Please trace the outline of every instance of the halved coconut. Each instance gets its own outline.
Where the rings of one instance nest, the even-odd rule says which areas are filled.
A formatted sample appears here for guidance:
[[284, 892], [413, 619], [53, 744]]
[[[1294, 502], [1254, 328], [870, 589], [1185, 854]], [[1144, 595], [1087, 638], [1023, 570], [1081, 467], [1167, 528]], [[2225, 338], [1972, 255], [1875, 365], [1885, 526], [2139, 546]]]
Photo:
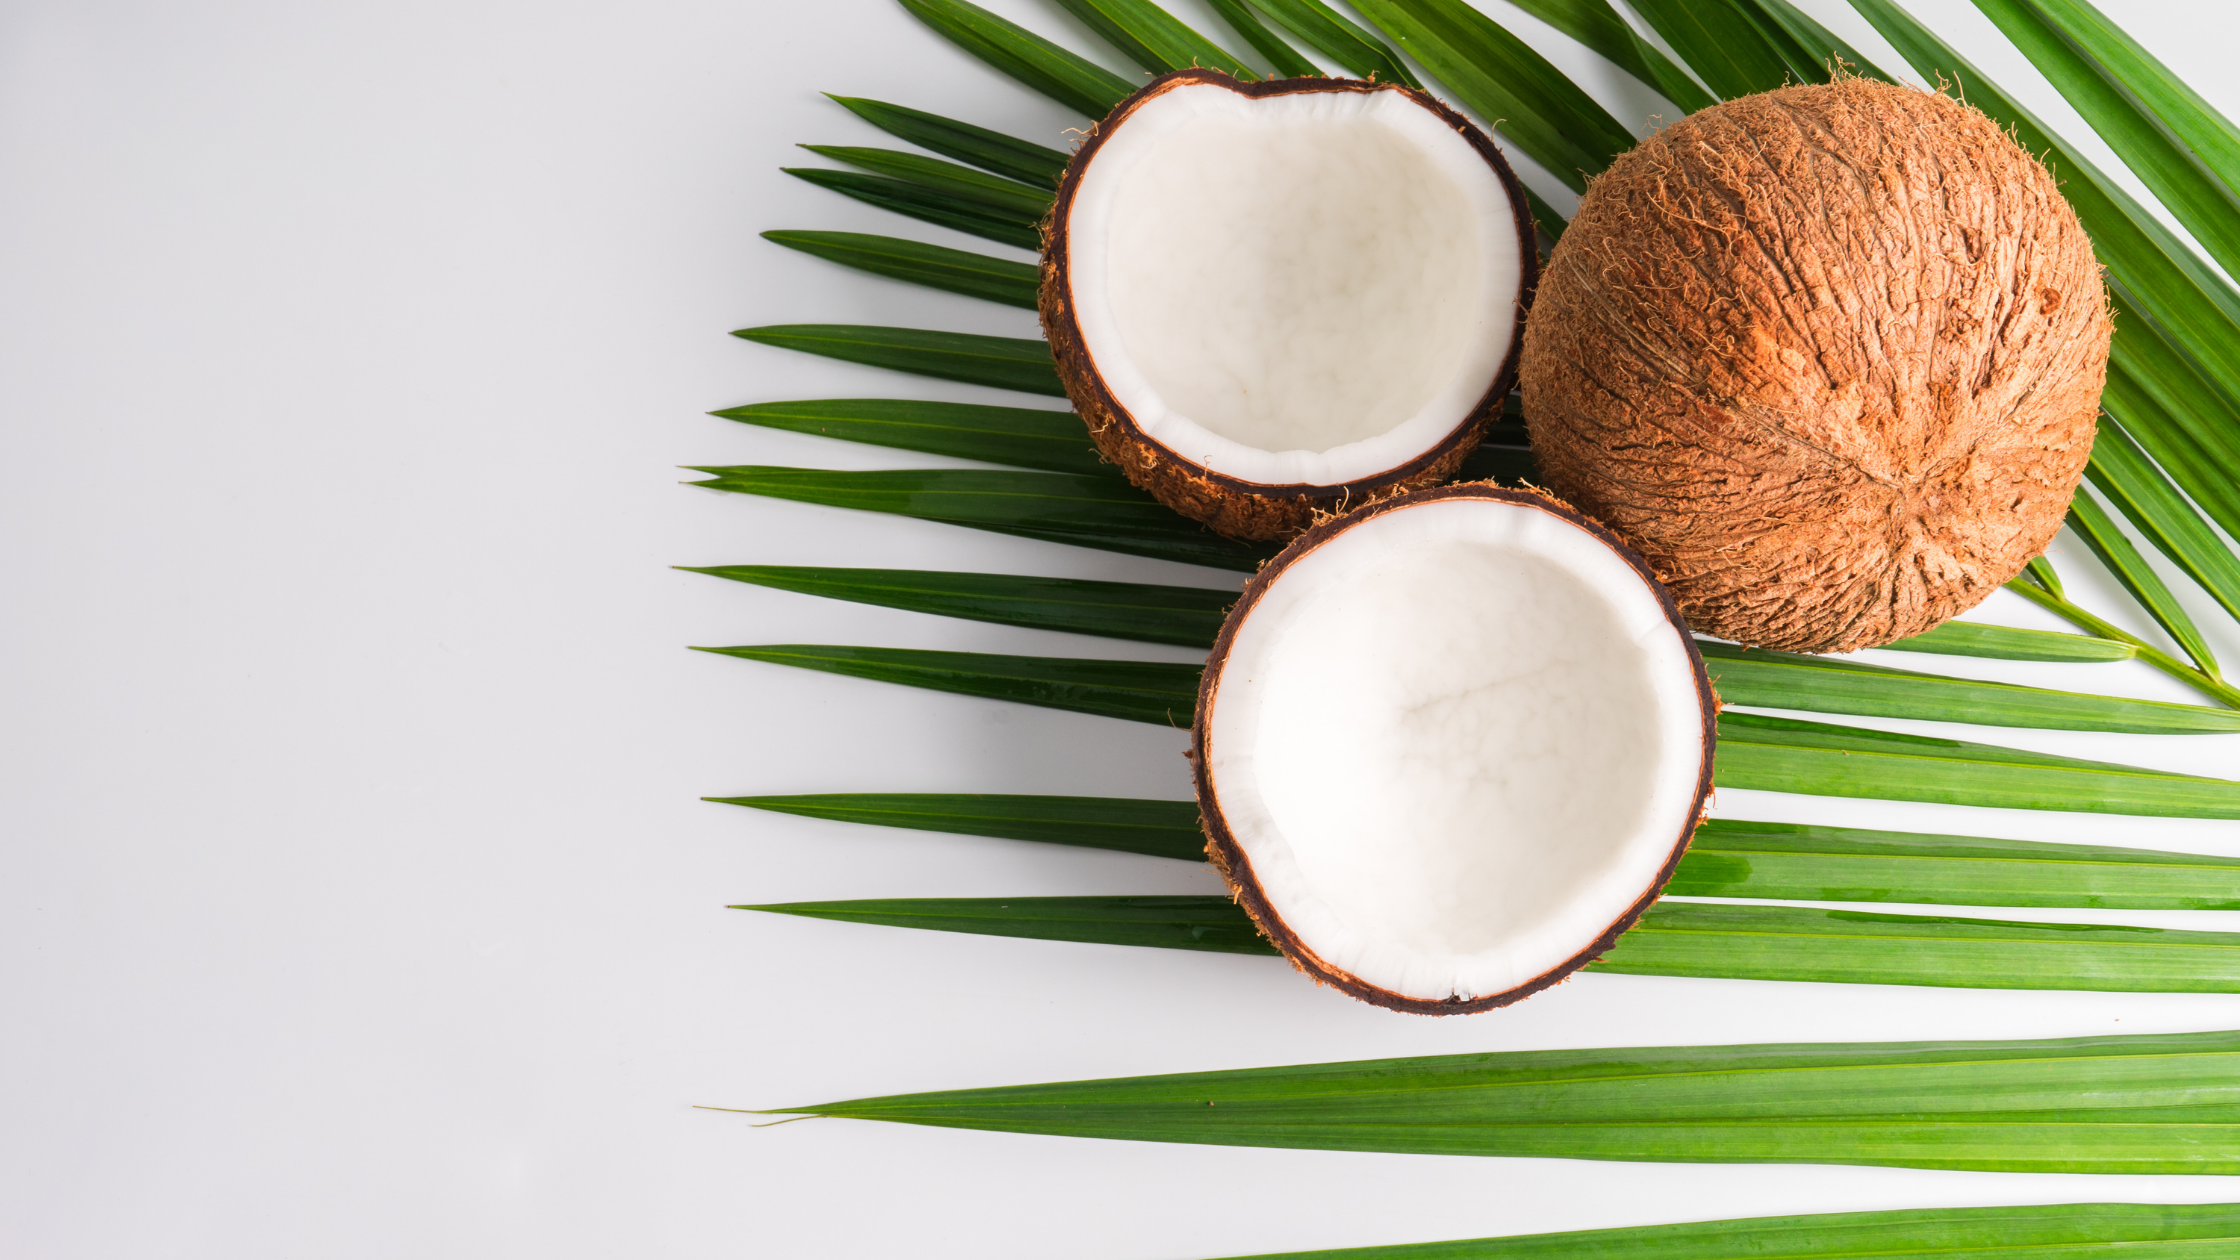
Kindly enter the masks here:
[[1606, 950], [1655, 898], [1679, 860], [1709, 798], [1717, 703], [1680, 612], [1640, 558], [1601, 525], [1545, 495], [1472, 484], [1406, 494], [1313, 527], [1258, 573], [1226, 621], [1202, 679], [1194, 727], [1196, 782], [1211, 857], [1262, 930], [1304, 971], [1360, 999], [1398, 1010], [1441, 1015], [1499, 1007], [1553, 984]]
[[1391, 85], [1317, 77], [1243, 84], [1211, 70], [1189, 69], [1155, 79], [1103, 119], [1067, 168], [1046, 234], [1039, 306], [1061, 378], [1101, 451], [1161, 502], [1232, 537], [1291, 538], [1320, 513], [1451, 478], [1512, 386], [1527, 301], [1538, 271], [1523, 189], [1485, 133], [1425, 93]]

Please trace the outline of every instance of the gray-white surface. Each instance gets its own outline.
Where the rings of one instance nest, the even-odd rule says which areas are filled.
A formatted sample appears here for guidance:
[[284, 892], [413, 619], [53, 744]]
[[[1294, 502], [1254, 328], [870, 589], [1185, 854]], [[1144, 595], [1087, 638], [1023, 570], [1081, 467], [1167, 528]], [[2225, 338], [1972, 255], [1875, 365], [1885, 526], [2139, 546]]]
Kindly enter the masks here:
[[[1187, 660], [1190, 654], [834, 604], [669, 571], [671, 563], [857, 563], [1203, 582], [1219, 575], [973, 532], [679, 488], [680, 463], [906, 466], [939, 461], [750, 429], [701, 414], [751, 400], [854, 395], [997, 397], [741, 343], [727, 329], [770, 322], [855, 321], [1032, 335], [1032, 315], [860, 276], [756, 239], [764, 228], [851, 228], [993, 250], [784, 177], [798, 142], [881, 143], [819, 90], [878, 96], [1054, 142], [1079, 121], [987, 71], [884, 0], [820, 3], [146, 4], [17, 0], [0, 12], [0, 1190], [0, 1254], [29, 1257], [769, 1256], [1186, 1257], [1767, 1213], [2032, 1201], [2235, 1198], [2220, 1179], [2033, 1177], [1814, 1167], [1662, 1166], [1261, 1151], [1076, 1141], [817, 1120], [770, 1129], [695, 1105], [759, 1107], [916, 1089], [1474, 1049], [1771, 1040], [2042, 1036], [2240, 1027], [2240, 999], [1795, 985], [1586, 976], [1510, 1011], [1440, 1022], [1389, 1015], [1315, 988], [1275, 961], [912, 933], [728, 912], [725, 903], [823, 897], [1206, 891], [1214, 879], [1182, 863], [793, 820], [698, 802], [702, 794], [887, 789], [1186, 795], [1181, 733], [894, 688], [685, 652], [684, 643], [851, 642]], [[1727, 794], [1728, 814], [2240, 852], [2240, 826]], [[2228, 6], [2168, 0], [2119, 10], [2154, 50], [2230, 111]], [[1970, 732], [1980, 739], [2219, 773], [2240, 773], [2240, 740]], [[2082, 129], [1970, 6], [1916, 7], [2074, 136]], [[1982, 674], [2186, 699], [2142, 666], [2002, 668]], [[997, 6], [1078, 49], [1097, 46], [1051, 2]], [[1872, 54], [1897, 62], [1840, 3], [1808, 6]], [[2065, 567], [2092, 602], [2116, 606], [2073, 544]], [[2007, 595], [1977, 617], [2050, 625]], [[1562, 43], [1490, 0], [1543, 48]], [[1604, 96], [1636, 120], [1645, 97]]]

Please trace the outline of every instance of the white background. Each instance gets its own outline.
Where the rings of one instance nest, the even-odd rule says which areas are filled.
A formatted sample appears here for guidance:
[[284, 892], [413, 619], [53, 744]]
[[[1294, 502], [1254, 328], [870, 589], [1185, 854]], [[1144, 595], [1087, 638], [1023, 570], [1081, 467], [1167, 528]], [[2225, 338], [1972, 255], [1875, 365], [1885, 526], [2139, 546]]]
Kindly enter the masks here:
[[[180, 4], [15, 0], [0, 11], [0, 1115], [0, 1253], [12, 1257], [765, 1256], [1190, 1257], [1771, 1213], [2085, 1199], [2240, 1198], [2220, 1179], [2037, 1177], [1821, 1167], [1664, 1166], [1189, 1148], [813, 1121], [769, 1129], [695, 1106], [764, 1107], [908, 1090], [1461, 1050], [1767, 1040], [2046, 1036], [2240, 1027], [2240, 998], [1995, 992], [1585, 976], [1509, 1011], [1438, 1021], [1391, 1015], [1313, 987], [1274, 960], [913, 933], [731, 912], [725, 903], [838, 897], [1214, 891], [1206, 871], [1156, 859], [788, 819], [697, 801], [709, 793], [958, 789], [1185, 797], [1183, 734], [687, 653], [686, 643], [838, 642], [1184, 660], [1191, 654], [830, 603], [671, 571], [668, 564], [837, 562], [1219, 584], [1222, 575], [932, 525], [680, 488], [687, 462], [889, 467], [942, 461], [747, 428], [701, 414], [751, 400], [870, 395], [1019, 400], [745, 344], [726, 330], [768, 322], [855, 321], [1033, 336], [1032, 314], [857, 275], [756, 239], [770, 227], [871, 230], [1002, 253], [789, 179], [796, 141], [889, 144], [817, 92], [874, 95], [1056, 144], [1078, 120], [970, 60], [886, 0]], [[1723, 793], [1726, 814], [2240, 853], [2240, 825], [1968, 810]], [[2161, 0], [2118, 9], [2156, 53], [2232, 113], [2229, 6]], [[2240, 773], [2240, 741], [1961, 731], [1980, 739], [2213, 773]], [[1972, 7], [1915, 7], [2072, 137], [2091, 139]], [[1915, 656], [1890, 662], [2185, 700], [2144, 666], [2014, 667]], [[1656, 106], [1527, 17], [1486, 3], [1638, 126]], [[1124, 71], [1049, 0], [997, 6]], [[1903, 64], [1844, 6], [1808, 6], [1888, 67]], [[2118, 606], [2077, 545], [2061, 561], [2088, 603]], [[2003, 593], [1978, 618], [2052, 624]], [[2240, 915], [2098, 917], [2238, 928]]]

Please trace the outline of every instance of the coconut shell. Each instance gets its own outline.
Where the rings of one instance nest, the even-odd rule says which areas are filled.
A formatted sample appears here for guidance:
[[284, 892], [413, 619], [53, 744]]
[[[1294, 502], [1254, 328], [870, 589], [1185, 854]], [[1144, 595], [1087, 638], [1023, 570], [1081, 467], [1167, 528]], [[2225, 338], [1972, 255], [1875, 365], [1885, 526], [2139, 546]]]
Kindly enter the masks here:
[[1401, 92], [1462, 134], [1498, 175], [1516, 212], [1522, 280], [1519, 322], [1530, 303], [1537, 266], [1534, 228], [1522, 186], [1486, 133], [1445, 104], [1416, 89], [1369, 81], [1316, 77], [1243, 82], [1211, 69], [1189, 68], [1161, 76], [1127, 98], [1091, 130], [1063, 175], [1051, 216], [1044, 221], [1038, 309], [1061, 382], [1101, 454], [1133, 483], [1172, 509], [1230, 538], [1280, 541], [1299, 535], [1320, 516], [1453, 479], [1514, 387], [1522, 337], [1513, 335], [1509, 352], [1486, 395], [1443, 439], [1411, 460], [1380, 474], [1341, 485], [1265, 484], [1246, 481], [1197, 465], [1146, 435], [1102, 382], [1071, 306], [1068, 270], [1068, 215], [1083, 176], [1106, 140], [1135, 110], [1178, 85], [1211, 84], [1254, 98], [1313, 92]]
[[1525, 339], [1521, 375], [1532, 444], [1545, 484], [1631, 541], [1672, 588], [1693, 629], [1746, 644], [1808, 652], [1850, 651], [1921, 633], [1978, 603], [2042, 551], [2059, 527], [2090, 452], [2112, 325], [2092, 246], [2051, 174], [1982, 113], [1943, 94], [1854, 79], [1745, 96], [1687, 117], [1621, 157], [1590, 186], [1545, 270]]
[[[1208, 858], [1264, 936], [1306, 975], [1367, 1003], [1405, 1013], [1435, 1015], [1474, 1013], [1509, 1005], [1558, 984], [1612, 948], [1657, 899], [1676, 870], [1710, 802], [1720, 702], [1678, 608], [1641, 557], [1605, 526], [1541, 490], [1504, 488], [1487, 481], [1438, 487], [1392, 496], [1346, 515], [1322, 519], [1258, 571], [1226, 618], [1202, 675], [1193, 717], [1191, 762]], [[1483, 499], [1532, 507], [1580, 528], [1608, 547], [1639, 574], [1686, 645], [1702, 722], [1702, 755], [1686, 823], [1673, 838], [1669, 854], [1638, 897], [1592, 941], [1550, 970], [1499, 993], [1434, 1001], [1409, 996], [1372, 984], [1324, 958], [1286, 922], [1271, 904], [1222, 809], [1208, 744], [1212, 711], [1237, 634], [1269, 589], [1296, 563], [1335, 538], [1385, 512], [1457, 498]]]

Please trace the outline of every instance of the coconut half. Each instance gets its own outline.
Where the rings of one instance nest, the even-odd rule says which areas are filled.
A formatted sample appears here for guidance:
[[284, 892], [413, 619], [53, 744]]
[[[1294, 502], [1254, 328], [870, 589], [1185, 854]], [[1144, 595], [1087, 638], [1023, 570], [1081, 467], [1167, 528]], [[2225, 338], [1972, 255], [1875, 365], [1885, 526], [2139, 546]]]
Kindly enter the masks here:
[[1100, 123], [1066, 169], [1046, 235], [1039, 307], [1062, 381], [1103, 454], [1163, 503], [1232, 537], [1291, 538], [1320, 513], [1451, 478], [1512, 386], [1526, 306], [1538, 269], [1523, 189], [1484, 132], [1427, 94], [1393, 85], [1316, 77], [1244, 84], [1209, 69], [1167, 74], [1128, 98]]
[[1500, 1007], [1553, 984], [1606, 950], [1657, 896], [1682, 854], [1709, 798], [1717, 703], [1679, 611], [1640, 558], [1594, 520], [1537, 493], [1470, 484], [1402, 495], [1310, 529], [1253, 579], [1225, 623], [1201, 682], [1194, 727], [1196, 785], [1212, 858], [1263, 932], [1305, 972], [1360, 999], [1401, 1011], [1443, 1015]]

